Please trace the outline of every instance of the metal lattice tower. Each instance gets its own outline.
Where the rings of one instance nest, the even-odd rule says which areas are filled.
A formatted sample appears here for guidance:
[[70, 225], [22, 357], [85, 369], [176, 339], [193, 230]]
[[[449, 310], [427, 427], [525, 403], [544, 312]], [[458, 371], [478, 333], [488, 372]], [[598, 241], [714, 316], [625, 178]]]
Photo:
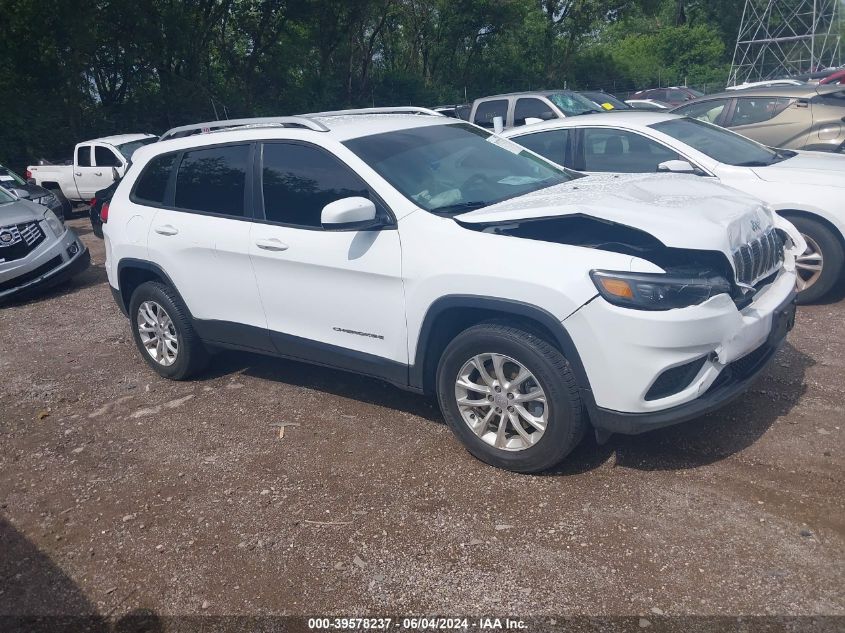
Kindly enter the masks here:
[[845, 0], [746, 0], [729, 77], [728, 86], [810, 72], [828, 67], [841, 65], [842, 5]]

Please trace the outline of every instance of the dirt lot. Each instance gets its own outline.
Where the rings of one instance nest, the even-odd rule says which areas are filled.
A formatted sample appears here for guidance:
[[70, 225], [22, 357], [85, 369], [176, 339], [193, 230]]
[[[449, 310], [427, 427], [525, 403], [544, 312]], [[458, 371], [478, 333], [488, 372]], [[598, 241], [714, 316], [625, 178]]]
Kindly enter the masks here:
[[723, 412], [680, 426], [637, 437], [614, 437], [601, 448], [588, 438], [559, 473], [526, 477], [496, 470], [470, 458], [445, 427], [433, 402], [376, 381], [333, 371], [241, 353], [223, 353], [198, 381], [178, 383], [161, 380], [142, 362], [106, 283], [103, 248], [82, 219], [72, 221], [92, 250], [93, 267], [69, 285], [0, 313], [0, 614], [121, 614], [140, 607], [162, 614], [360, 614], [364, 613], [545, 614], [750, 614], [845, 614], [845, 301], [799, 309], [797, 327], [765, 375], [748, 395]]

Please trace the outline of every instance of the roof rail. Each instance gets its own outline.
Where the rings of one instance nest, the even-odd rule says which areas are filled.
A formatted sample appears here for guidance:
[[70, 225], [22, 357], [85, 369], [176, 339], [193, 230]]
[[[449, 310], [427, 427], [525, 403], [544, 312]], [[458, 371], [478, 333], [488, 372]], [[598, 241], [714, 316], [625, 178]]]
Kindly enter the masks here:
[[398, 106], [396, 107], [379, 107], [343, 110], [319, 112], [300, 115], [306, 117], [315, 117], [357, 115], [380, 114], [411, 114], [437, 116], [439, 117], [446, 116], [429, 108], [410, 106]]
[[172, 128], [166, 132], [160, 137], [160, 141], [200, 134], [245, 127], [253, 128], [266, 127], [298, 127], [320, 132], [329, 132], [328, 128], [320, 122], [314, 121], [304, 116], [287, 116], [285, 117], [264, 117], [220, 120], [186, 125]]

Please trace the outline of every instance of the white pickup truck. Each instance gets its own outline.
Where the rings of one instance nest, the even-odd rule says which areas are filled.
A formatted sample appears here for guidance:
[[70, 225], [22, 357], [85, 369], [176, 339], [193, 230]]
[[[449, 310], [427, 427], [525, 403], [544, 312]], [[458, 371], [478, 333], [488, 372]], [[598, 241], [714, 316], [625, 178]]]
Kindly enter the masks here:
[[66, 213], [70, 212], [72, 205], [77, 202], [88, 202], [96, 192], [109, 186], [114, 180], [113, 168], [117, 170], [119, 176], [123, 175], [135, 150], [142, 146], [156, 141], [158, 137], [150, 134], [124, 134], [95, 139], [76, 144], [72, 165], [35, 165], [27, 167], [26, 176], [27, 180], [50, 190], [62, 201]]

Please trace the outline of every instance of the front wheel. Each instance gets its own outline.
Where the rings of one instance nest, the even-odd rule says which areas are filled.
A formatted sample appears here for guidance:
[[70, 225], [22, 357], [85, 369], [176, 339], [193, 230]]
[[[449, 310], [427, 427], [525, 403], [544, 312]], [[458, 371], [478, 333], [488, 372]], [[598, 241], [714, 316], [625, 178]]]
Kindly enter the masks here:
[[807, 250], [796, 258], [796, 271], [798, 275], [796, 286], [798, 304], [808, 304], [820, 300], [834, 287], [842, 274], [845, 256], [841, 242], [825, 225], [816, 220], [804, 217], [787, 216], [803, 236], [807, 244]]
[[533, 333], [501, 323], [484, 323], [469, 328], [458, 335], [447, 347], [440, 361], [437, 374], [437, 394], [441, 410], [449, 426], [472, 454], [486, 463], [517, 472], [530, 473], [546, 470], [561, 462], [582, 439], [586, 426], [576, 382], [568, 362], [557, 349]]

